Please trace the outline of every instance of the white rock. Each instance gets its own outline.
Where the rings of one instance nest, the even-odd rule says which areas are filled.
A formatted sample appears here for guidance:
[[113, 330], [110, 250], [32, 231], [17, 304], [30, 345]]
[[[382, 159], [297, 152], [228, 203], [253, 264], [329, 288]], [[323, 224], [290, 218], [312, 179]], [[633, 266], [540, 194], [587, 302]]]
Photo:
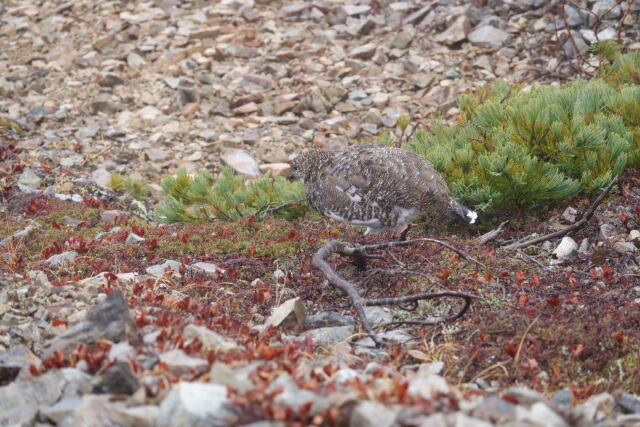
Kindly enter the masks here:
[[344, 5], [343, 8], [347, 14], [347, 15], [352, 16], [367, 13], [371, 10], [371, 7], [367, 5]]
[[17, 181], [18, 186], [22, 192], [29, 193], [33, 192], [39, 188], [41, 184], [42, 180], [31, 168], [26, 168], [19, 177]]
[[238, 173], [252, 177], [258, 177], [260, 174], [260, 170], [258, 164], [255, 159], [248, 154], [245, 150], [239, 149], [227, 149], [222, 153], [221, 159], [223, 162], [232, 168]]
[[189, 324], [184, 330], [184, 337], [188, 339], [198, 338], [206, 349], [210, 349], [224, 352], [238, 347], [235, 341], [230, 340], [205, 327], [192, 324]]
[[227, 396], [227, 387], [215, 384], [188, 382], [182, 382], [175, 385], [169, 394], [161, 403], [156, 427], [173, 427], [180, 426], [203, 427], [227, 426], [232, 424], [234, 414], [229, 407], [230, 402]]
[[566, 421], [551, 409], [544, 402], [536, 402], [525, 412], [518, 411], [519, 415], [518, 417], [520, 422], [530, 422], [536, 425], [552, 427], [568, 427], [569, 425]]
[[273, 176], [276, 177], [280, 176], [285, 178], [290, 176], [291, 172], [291, 166], [287, 163], [269, 163], [260, 165], [259, 169], [264, 173], [269, 173]]
[[148, 124], [153, 124], [153, 121], [163, 113], [157, 108], [152, 106], [146, 106], [138, 111], [138, 115], [142, 120]]
[[490, 46], [499, 45], [508, 40], [510, 36], [509, 37], [509, 33], [506, 32], [490, 25], [487, 25], [474, 29], [467, 37], [471, 42], [477, 45], [484, 46], [488, 45]]
[[286, 329], [291, 328], [297, 328], [301, 329], [304, 325], [307, 313], [303, 301], [298, 297], [286, 301], [276, 308], [274, 310], [265, 323], [266, 326], [270, 326], [281, 327]]
[[431, 400], [434, 396], [434, 394], [441, 393], [449, 393], [450, 389], [448, 384], [445, 378], [436, 374], [428, 374], [419, 372], [410, 380], [409, 384], [408, 393], [416, 397], [421, 397], [427, 400]]
[[181, 277], [180, 272], [179, 274], [179, 269], [182, 264], [180, 262], [172, 260], [168, 260], [161, 264], [151, 266], [146, 269], [146, 273], [155, 276], [160, 277], [164, 277], [166, 268], [169, 268], [173, 271], [171, 277], [177, 278]]
[[381, 403], [369, 401], [362, 401], [356, 405], [351, 414], [349, 423], [349, 427], [367, 427], [371, 426], [384, 427], [391, 427], [395, 425], [395, 420], [397, 416], [397, 412]]
[[125, 239], [125, 244], [131, 245], [141, 243], [145, 241], [146, 239], [132, 232], [130, 232], [126, 240]]
[[202, 372], [208, 368], [208, 363], [206, 360], [189, 356], [181, 349], [175, 349], [160, 354], [159, 357], [160, 361], [166, 364], [170, 370], [179, 374], [185, 374], [193, 371], [198, 372]]
[[464, 14], [455, 20], [446, 30], [439, 34], [435, 37], [435, 41], [446, 44], [451, 45], [463, 41], [467, 36], [469, 28], [469, 22], [468, 18]]
[[196, 272], [201, 271], [209, 277], [213, 278], [217, 278], [220, 274], [224, 274], [225, 270], [218, 267], [216, 264], [208, 262], [198, 262], [190, 265], [190, 267], [196, 270]]
[[77, 251], [67, 251], [60, 254], [54, 255], [48, 258], [46, 261], [47, 264], [54, 267], [59, 267], [67, 264], [73, 262], [78, 255]]
[[560, 259], [564, 259], [569, 258], [575, 256], [578, 248], [577, 244], [571, 237], [565, 236], [561, 241], [554, 251], [553, 254], [556, 258]]

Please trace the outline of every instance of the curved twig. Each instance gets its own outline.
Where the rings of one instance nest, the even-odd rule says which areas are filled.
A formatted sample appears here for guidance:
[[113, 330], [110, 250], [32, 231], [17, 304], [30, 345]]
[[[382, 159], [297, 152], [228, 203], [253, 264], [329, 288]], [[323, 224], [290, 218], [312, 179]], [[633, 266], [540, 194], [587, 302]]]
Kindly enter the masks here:
[[363, 306], [396, 305], [405, 310], [410, 311], [415, 310], [419, 301], [423, 300], [443, 298], [462, 298], [465, 302], [463, 308], [457, 313], [434, 321], [420, 320], [412, 320], [386, 323], [385, 327], [402, 324], [425, 325], [433, 325], [452, 321], [459, 318], [465, 314], [475, 296], [463, 293], [450, 291], [435, 293], [422, 293], [397, 297], [366, 299], [360, 295], [354, 285], [339, 275], [327, 262], [328, 257], [334, 253], [351, 257], [361, 257], [366, 254], [366, 250], [375, 250], [386, 249], [396, 246], [401, 246], [424, 241], [439, 243], [449, 248], [464, 258], [473, 260], [480, 265], [482, 264], [446, 243], [434, 239], [423, 238], [404, 241], [396, 241], [375, 245], [361, 245], [333, 240], [322, 246], [313, 256], [312, 264], [319, 269], [330, 283], [345, 292], [350, 299], [360, 319], [363, 328], [371, 337], [378, 348], [383, 344], [376, 336], [364, 312]]
[[543, 235], [539, 237], [527, 240], [522, 240], [502, 247], [505, 249], [512, 249], [525, 247], [565, 235], [582, 227], [587, 224], [595, 212], [596, 209], [609, 193], [613, 187], [618, 181], [617, 175], [606, 188], [594, 201], [585, 212], [580, 219], [573, 224], [561, 230]]

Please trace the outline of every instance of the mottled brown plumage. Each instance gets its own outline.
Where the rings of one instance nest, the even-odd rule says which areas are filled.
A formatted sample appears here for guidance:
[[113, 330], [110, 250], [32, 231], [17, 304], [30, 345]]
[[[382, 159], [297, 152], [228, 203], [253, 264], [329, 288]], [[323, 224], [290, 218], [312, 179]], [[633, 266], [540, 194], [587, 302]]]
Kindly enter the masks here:
[[446, 183], [442, 177], [427, 160], [413, 153], [401, 149], [375, 144], [363, 144], [351, 146], [334, 152], [318, 150], [311, 150], [300, 155], [292, 162], [293, 175], [304, 180], [306, 197], [311, 206], [324, 215], [346, 223], [367, 227], [367, 232], [401, 228], [414, 220], [421, 219], [431, 224], [444, 222], [453, 216], [467, 223], [474, 223], [477, 215], [452, 199]]

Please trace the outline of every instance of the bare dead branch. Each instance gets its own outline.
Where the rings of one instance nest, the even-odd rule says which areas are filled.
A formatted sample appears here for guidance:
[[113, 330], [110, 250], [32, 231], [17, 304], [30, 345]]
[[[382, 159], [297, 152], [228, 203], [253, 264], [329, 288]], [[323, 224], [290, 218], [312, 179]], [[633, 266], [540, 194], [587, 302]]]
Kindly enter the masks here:
[[587, 224], [593, 215], [596, 209], [609, 193], [613, 187], [618, 181], [618, 177], [615, 177], [602, 193], [596, 198], [578, 221], [562, 230], [546, 234], [537, 238], [526, 240], [522, 240], [502, 247], [505, 249], [512, 249], [525, 247], [552, 239], [562, 237], [571, 232], [578, 230]]
[[[313, 257], [312, 264], [321, 271], [330, 283], [345, 292], [350, 299], [360, 319], [363, 329], [372, 337], [377, 347], [382, 346], [382, 342], [377, 338], [364, 312], [363, 306], [396, 305], [405, 311], [412, 311], [416, 309], [419, 301], [444, 298], [456, 298], [464, 300], [464, 306], [455, 314], [441, 317], [435, 320], [412, 320], [386, 323], [383, 327], [402, 324], [423, 325], [432, 325], [449, 322], [457, 319], [465, 314], [475, 296], [464, 293], [448, 291], [436, 293], [421, 293], [398, 297], [366, 299], [360, 295], [354, 285], [339, 275], [327, 262], [328, 257], [333, 253], [350, 257], [361, 257], [366, 256], [368, 251], [387, 250], [396, 246], [405, 246], [413, 243], [424, 242], [433, 242], [447, 247], [466, 259], [472, 260], [478, 264], [482, 264], [448, 244], [435, 239], [422, 238], [404, 241], [395, 241], [374, 245], [358, 245], [353, 243], [337, 241], [331, 241], [322, 246]], [[407, 272], [401, 270], [403, 274], [414, 274], [417, 272]]]
[[491, 241], [495, 239], [501, 234], [502, 234], [504, 230], [504, 226], [509, 223], [508, 219], [507, 221], [502, 222], [497, 228], [486, 233], [479, 237], [477, 240], [480, 244], [486, 244]]

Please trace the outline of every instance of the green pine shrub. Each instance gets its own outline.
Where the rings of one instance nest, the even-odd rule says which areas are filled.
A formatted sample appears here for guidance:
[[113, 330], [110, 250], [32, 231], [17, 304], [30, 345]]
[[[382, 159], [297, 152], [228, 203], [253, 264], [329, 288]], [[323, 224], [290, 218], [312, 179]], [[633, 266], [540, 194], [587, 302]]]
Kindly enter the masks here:
[[[304, 199], [304, 190], [302, 182], [291, 182], [284, 178], [265, 175], [253, 180], [248, 180], [237, 174], [229, 167], [225, 167], [215, 180], [206, 170], [192, 177], [183, 170], [179, 170], [176, 175], [165, 179], [162, 184], [163, 191], [167, 196], [163, 205], [159, 209], [159, 221], [165, 223], [189, 223], [209, 221], [213, 219], [231, 221], [254, 215], [261, 217], [268, 208], [278, 206], [287, 202]], [[298, 203], [275, 211], [274, 214], [292, 220], [305, 214], [307, 208], [305, 203]]]
[[150, 189], [146, 180], [127, 177], [118, 173], [112, 173], [110, 176], [109, 187], [114, 190], [125, 193], [137, 200], [144, 200], [148, 198], [150, 193]]
[[459, 97], [460, 118], [456, 124], [435, 123], [429, 131], [420, 130], [402, 147], [428, 158], [446, 178], [455, 197], [459, 200], [473, 205], [480, 210], [493, 211], [549, 205], [581, 193], [592, 193], [600, 191], [627, 166], [640, 164], [640, 84], [637, 79], [640, 65], [640, 56], [636, 53], [616, 55], [611, 46], [595, 47], [608, 52], [611, 60], [603, 69], [599, 78], [560, 86], [543, 86], [525, 90], [499, 81], [489, 89], [480, 89], [474, 94]]

